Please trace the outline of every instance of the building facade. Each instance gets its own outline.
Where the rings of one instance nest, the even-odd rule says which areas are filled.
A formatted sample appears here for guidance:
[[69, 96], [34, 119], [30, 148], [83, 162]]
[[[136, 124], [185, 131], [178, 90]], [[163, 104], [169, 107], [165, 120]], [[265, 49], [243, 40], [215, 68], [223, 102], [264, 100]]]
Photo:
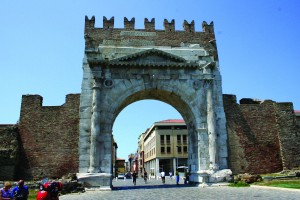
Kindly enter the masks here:
[[186, 125], [184, 120], [167, 120], [156, 122], [144, 133], [143, 141], [144, 151], [144, 167], [147, 172], [152, 176], [159, 176], [160, 171], [164, 171], [168, 175], [170, 171], [174, 175], [179, 165], [180, 166], [188, 166], [188, 133]]
[[143, 175], [145, 167], [144, 162], [144, 139], [145, 133], [142, 133], [138, 138], [138, 158], [139, 168], [138, 175], [141, 176]]
[[125, 174], [126, 170], [125, 172], [126, 168], [125, 163], [125, 159], [119, 158], [117, 158], [116, 161], [115, 166], [116, 164], [116, 171], [115, 176], [116, 178], [118, 174]]

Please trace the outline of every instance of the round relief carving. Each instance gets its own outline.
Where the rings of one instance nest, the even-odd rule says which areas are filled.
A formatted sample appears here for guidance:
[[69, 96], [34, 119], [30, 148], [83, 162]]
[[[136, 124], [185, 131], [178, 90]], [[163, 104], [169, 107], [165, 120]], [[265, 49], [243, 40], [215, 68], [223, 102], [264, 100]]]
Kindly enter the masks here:
[[197, 80], [193, 82], [193, 85], [194, 89], [199, 89], [201, 85], [201, 81], [199, 80]]
[[104, 82], [104, 86], [107, 87], [112, 87], [113, 85], [113, 80], [111, 79], [106, 79]]

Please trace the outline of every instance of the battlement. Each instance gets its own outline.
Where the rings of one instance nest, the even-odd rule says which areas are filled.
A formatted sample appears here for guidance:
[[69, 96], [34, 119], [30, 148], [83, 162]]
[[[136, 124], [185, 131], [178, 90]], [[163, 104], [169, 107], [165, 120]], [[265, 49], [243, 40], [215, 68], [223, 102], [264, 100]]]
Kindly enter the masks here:
[[[175, 21], [173, 18], [170, 22], [166, 19], [165, 18], [163, 22], [164, 30], [164, 31], [169, 32], [175, 32]], [[155, 18], [152, 18], [150, 22], [146, 17], [144, 20], [144, 29], [148, 31], [156, 31], [155, 26]], [[107, 19], [104, 15], [103, 20], [103, 29], [107, 30], [110, 29], [114, 29], [114, 16], [109, 19]], [[124, 30], [135, 30], [135, 20], [134, 16], [131, 20], [128, 20], [125, 16], [124, 18]], [[190, 32], [195, 32], [195, 23], [193, 19], [191, 23], [189, 23], [185, 20], [184, 19], [183, 26], [183, 31]], [[86, 17], [85, 15], [85, 29], [91, 29], [96, 28], [95, 25], [95, 18], [93, 15], [90, 20], [87, 15]], [[212, 21], [209, 25], [205, 20], [202, 24], [202, 28], [203, 32], [213, 33], [214, 31], [214, 25]]]
[[135, 26], [135, 19], [134, 17], [130, 19], [124, 17], [124, 28], [115, 28], [114, 17], [109, 18], [103, 17], [103, 27], [101, 28], [95, 27], [95, 18], [93, 15], [90, 19], [85, 15], [85, 27], [84, 31], [85, 43], [85, 49], [90, 51], [97, 49], [99, 45], [106, 46], [106, 45], [139, 47], [144, 46], [160, 46], [179, 47], [188, 46], [191, 44], [198, 44], [197, 46], [202, 47], [214, 57], [215, 61], [218, 61], [217, 49], [215, 41], [214, 28], [213, 21], [209, 25], [205, 20], [202, 24], [202, 32], [195, 31], [195, 23], [193, 19], [190, 24], [186, 19], [182, 25], [184, 30], [175, 30], [175, 20], [168, 21], [167, 19], [164, 19], [163, 24], [164, 30], [159, 30], [155, 28], [155, 18], [150, 19], [144, 18], [144, 29], [137, 29]]

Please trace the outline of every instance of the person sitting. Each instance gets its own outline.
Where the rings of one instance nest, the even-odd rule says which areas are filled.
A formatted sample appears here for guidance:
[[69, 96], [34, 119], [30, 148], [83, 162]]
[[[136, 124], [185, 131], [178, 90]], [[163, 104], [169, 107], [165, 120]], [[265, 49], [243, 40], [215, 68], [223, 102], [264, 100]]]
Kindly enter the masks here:
[[11, 200], [12, 198], [12, 194], [11, 190], [12, 184], [9, 182], [5, 182], [4, 187], [0, 189], [0, 200]]
[[18, 185], [14, 187], [12, 191], [13, 199], [16, 200], [27, 200], [28, 198], [29, 191], [27, 186], [24, 185], [24, 180], [19, 180]]

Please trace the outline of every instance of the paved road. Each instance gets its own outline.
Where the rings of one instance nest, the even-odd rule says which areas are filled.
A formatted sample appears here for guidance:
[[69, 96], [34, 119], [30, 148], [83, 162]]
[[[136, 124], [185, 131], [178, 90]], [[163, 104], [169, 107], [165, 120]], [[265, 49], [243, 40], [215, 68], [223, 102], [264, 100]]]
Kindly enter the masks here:
[[197, 187], [184, 185], [181, 183], [178, 187], [175, 183], [175, 179], [171, 180], [167, 178], [165, 184], [162, 184], [160, 180], [151, 179], [146, 185], [142, 179], [138, 179], [136, 187], [132, 184], [132, 180], [114, 180], [113, 183], [114, 189], [111, 191], [88, 191], [84, 193], [64, 195], [60, 197], [60, 200], [106, 200], [122, 200], [126, 199], [135, 200], [173, 200], [178, 199], [182, 200], [195, 199], [210, 199], [208, 200], [219, 199], [230, 200], [234, 199], [253, 200], [275, 200], [279, 199], [290, 200], [300, 200], [300, 190], [282, 189], [277, 189], [266, 187], [250, 187], [236, 188], [225, 186]]

